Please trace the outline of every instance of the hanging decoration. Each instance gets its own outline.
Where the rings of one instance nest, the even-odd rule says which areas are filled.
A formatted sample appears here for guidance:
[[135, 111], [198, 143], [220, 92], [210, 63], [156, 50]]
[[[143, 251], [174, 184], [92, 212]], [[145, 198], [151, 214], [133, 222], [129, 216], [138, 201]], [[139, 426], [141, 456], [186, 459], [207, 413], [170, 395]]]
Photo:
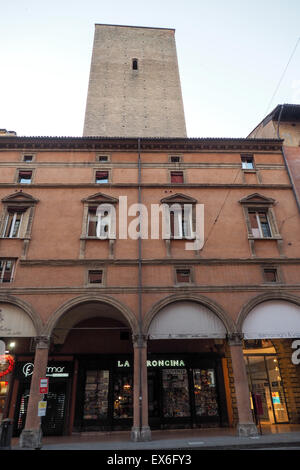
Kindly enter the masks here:
[[0, 378], [8, 374], [13, 370], [15, 362], [13, 357], [11, 355], [5, 354], [4, 355], [0, 355]]

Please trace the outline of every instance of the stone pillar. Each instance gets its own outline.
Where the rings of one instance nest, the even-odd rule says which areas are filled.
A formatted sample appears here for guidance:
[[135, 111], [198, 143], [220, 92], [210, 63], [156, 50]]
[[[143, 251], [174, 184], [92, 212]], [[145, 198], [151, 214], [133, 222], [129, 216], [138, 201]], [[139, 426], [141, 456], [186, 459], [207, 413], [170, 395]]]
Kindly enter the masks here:
[[25, 427], [21, 434], [19, 444], [21, 448], [39, 449], [42, 445], [41, 419], [38, 415], [38, 402], [43, 398], [39, 391], [40, 379], [45, 377], [47, 368], [50, 339], [47, 337], [36, 337], [36, 347], [34, 363], [34, 368], [31, 381], [30, 392], [26, 417]]
[[148, 394], [147, 371], [147, 341], [145, 336], [139, 335], [133, 336], [134, 358], [134, 376], [133, 399], [133, 426], [131, 432], [131, 440], [136, 441], [147, 441], [151, 440], [151, 431], [148, 422]]
[[243, 338], [242, 334], [235, 333], [227, 336], [231, 354], [232, 365], [236, 395], [239, 422], [237, 426], [237, 431], [239, 436], [244, 437], [257, 436], [258, 434], [257, 428], [253, 420], [252, 410], [251, 412], [250, 394], [245, 363], [243, 355], [243, 346], [242, 342]]

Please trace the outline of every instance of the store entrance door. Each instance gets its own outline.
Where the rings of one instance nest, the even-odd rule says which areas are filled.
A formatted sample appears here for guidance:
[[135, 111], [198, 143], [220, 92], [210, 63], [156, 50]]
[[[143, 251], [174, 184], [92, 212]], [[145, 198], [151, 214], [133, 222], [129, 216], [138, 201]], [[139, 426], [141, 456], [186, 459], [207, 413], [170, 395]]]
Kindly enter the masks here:
[[[66, 401], [66, 395], [67, 383], [62, 381], [63, 382], [55, 382], [51, 383], [51, 392], [44, 396], [47, 403], [46, 416], [41, 418], [42, 431], [44, 436], [58, 435], [62, 435], [64, 432], [65, 417]], [[15, 436], [19, 436], [24, 428], [25, 424], [28, 404], [30, 391], [28, 382], [20, 385], [20, 391], [17, 403], [14, 424], [14, 429], [13, 431]]]

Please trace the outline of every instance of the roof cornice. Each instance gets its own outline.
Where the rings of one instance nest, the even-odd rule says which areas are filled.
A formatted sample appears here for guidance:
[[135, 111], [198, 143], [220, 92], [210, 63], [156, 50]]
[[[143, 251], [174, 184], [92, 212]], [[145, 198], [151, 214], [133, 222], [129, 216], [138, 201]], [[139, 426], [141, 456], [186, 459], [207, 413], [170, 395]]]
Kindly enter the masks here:
[[[52, 137], [38, 136], [32, 137], [26, 136], [22, 137], [16, 136], [0, 136], [0, 149], [7, 149], [11, 150], [15, 149], [28, 151], [41, 150], [77, 150], [98, 151], [105, 150], [138, 151], [138, 137]], [[162, 138], [140, 138], [140, 149], [143, 151], [175, 151], [179, 152], [198, 151], [239, 151], [243, 152], [260, 151], [277, 151], [281, 149], [283, 140], [275, 139], [232, 138]]]

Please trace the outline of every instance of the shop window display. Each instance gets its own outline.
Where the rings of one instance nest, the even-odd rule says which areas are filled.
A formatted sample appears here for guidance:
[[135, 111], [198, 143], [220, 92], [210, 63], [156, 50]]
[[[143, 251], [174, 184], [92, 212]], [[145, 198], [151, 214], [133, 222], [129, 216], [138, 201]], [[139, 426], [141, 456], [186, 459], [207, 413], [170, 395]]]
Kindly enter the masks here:
[[170, 418], [185, 417], [190, 416], [190, 407], [189, 392], [187, 371], [184, 369], [163, 369], [163, 414], [165, 418]]
[[216, 388], [215, 374], [213, 369], [194, 369], [193, 373], [194, 383], [194, 392], [195, 400], [196, 416], [218, 416], [218, 402]]
[[85, 390], [84, 409], [84, 420], [93, 420], [106, 419], [108, 410], [108, 401], [109, 379], [109, 370], [93, 370], [91, 371], [87, 371], [86, 378]]
[[278, 423], [289, 422], [286, 404], [280, 372], [277, 359], [275, 355], [248, 355], [245, 357], [250, 391], [253, 396], [251, 396], [251, 401], [253, 397], [260, 403], [259, 418], [262, 423]]
[[114, 418], [124, 419], [133, 417], [133, 391], [132, 374], [125, 375], [118, 375], [115, 377], [114, 388]]

